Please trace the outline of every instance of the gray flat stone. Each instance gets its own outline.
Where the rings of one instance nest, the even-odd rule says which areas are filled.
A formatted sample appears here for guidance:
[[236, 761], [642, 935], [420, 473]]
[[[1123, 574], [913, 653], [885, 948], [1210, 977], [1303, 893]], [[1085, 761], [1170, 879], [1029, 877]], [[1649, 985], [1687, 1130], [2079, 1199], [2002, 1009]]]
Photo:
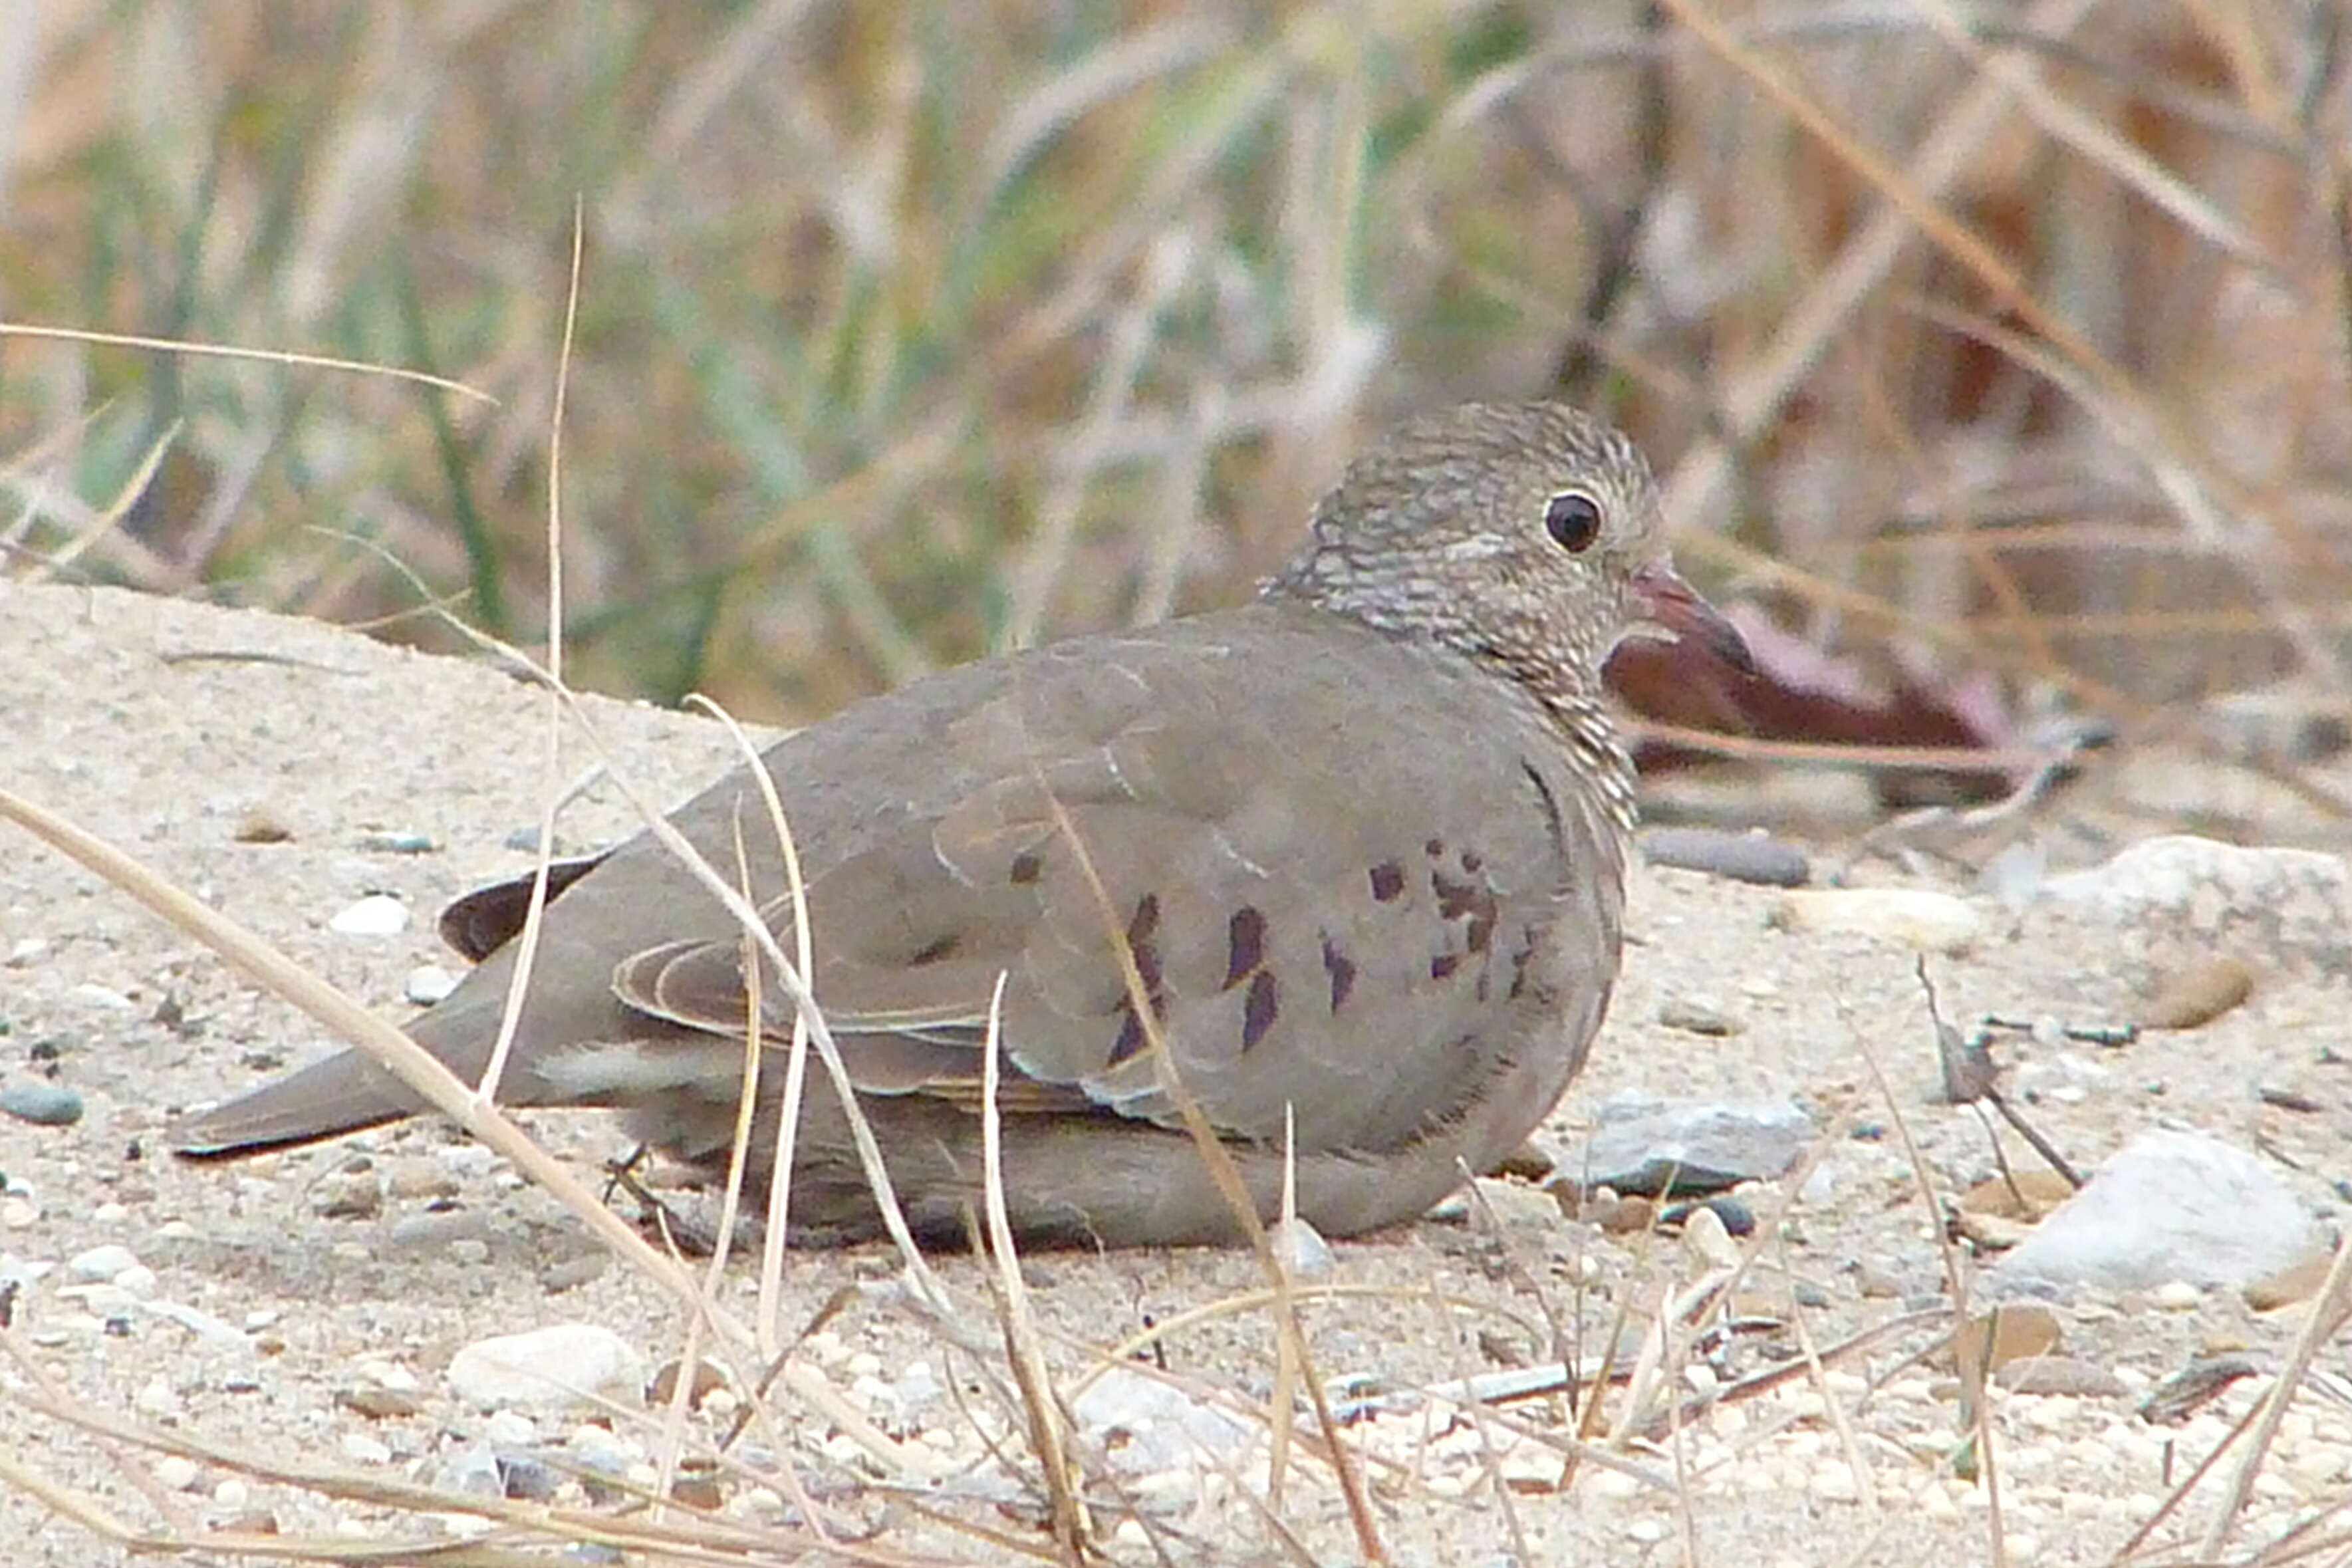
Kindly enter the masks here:
[[2108, 1159], [2082, 1190], [2050, 1214], [1995, 1269], [1995, 1279], [2013, 1287], [2086, 1284], [2115, 1290], [2152, 1289], [2176, 1280], [2200, 1286], [2238, 1287], [2301, 1261], [2323, 1245], [2316, 1223], [2267, 1164], [2251, 1153], [2203, 1134], [2158, 1129], [2142, 1134]]

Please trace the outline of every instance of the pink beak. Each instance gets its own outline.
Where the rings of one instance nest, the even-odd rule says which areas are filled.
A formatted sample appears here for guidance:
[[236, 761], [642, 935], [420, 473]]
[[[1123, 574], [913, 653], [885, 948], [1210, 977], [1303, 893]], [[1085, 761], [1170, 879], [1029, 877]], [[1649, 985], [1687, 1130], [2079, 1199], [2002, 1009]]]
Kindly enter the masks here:
[[1636, 570], [1631, 579], [1633, 607], [1637, 620], [1669, 634], [1675, 640], [1691, 643], [1746, 677], [1758, 672], [1753, 656], [1740, 633], [1678, 574], [1670, 563], [1661, 558]]

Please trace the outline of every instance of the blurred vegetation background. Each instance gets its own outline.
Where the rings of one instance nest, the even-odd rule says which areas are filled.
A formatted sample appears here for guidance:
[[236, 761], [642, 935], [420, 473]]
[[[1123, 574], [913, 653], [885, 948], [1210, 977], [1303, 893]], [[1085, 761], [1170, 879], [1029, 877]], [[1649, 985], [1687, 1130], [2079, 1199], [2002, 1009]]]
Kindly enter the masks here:
[[561, 452], [569, 672], [578, 684], [667, 700], [701, 689], [751, 716], [789, 721], [988, 648], [1238, 598], [1290, 548], [1312, 497], [1369, 430], [1402, 411], [1467, 395], [1562, 395], [1625, 423], [1666, 476], [1685, 570], [1717, 595], [1749, 597], [1810, 647], [2061, 689], [2126, 723], [2287, 679], [2342, 702], [2352, 593], [2352, 31], [2339, 0], [1666, 0], [1662, 4], [1011, 0], [19, 0], [0, 4], [0, 321], [341, 357], [455, 377], [493, 402], [372, 375], [17, 334], [0, 337], [0, 572], [223, 596], [448, 645], [375, 544], [499, 636], [542, 640], [551, 431], [577, 209], [586, 248]]

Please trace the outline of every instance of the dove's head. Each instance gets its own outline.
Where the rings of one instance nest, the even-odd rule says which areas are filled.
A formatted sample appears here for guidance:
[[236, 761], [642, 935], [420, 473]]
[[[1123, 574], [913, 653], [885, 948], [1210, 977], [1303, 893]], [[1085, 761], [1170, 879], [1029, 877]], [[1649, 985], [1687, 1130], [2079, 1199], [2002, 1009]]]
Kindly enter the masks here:
[[1627, 634], [1691, 639], [1738, 668], [1748, 668], [1748, 653], [1735, 629], [1676, 573], [1666, 549], [1658, 493], [1646, 460], [1623, 434], [1561, 404], [1468, 404], [1398, 425], [1356, 458], [1316, 510], [1309, 543], [1267, 589], [1496, 666], [1550, 704], [1580, 707], [1597, 693], [1601, 664]]

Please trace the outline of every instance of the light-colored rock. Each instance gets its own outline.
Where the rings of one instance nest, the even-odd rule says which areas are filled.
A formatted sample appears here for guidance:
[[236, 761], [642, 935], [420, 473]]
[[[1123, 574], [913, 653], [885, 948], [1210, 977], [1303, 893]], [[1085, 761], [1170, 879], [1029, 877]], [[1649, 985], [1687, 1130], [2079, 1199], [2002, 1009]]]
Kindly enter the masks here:
[[415, 1005], [429, 1006], [444, 999], [456, 988], [459, 977], [449, 970], [436, 963], [427, 963], [411, 969], [404, 983], [404, 999]]
[[1257, 1436], [1253, 1427], [1237, 1415], [1199, 1400], [1186, 1391], [1139, 1372], [1116, 1367], [1090, 1383], [1070, 1404], [1080, 1432], [1102, 1449], [1112, 1470], [1125, 1476], [1233, 1468]]
[[124, 1246], [110, 1243], [93, 1247], [75, 1255], [66, 1262], [66, 1272], [68, 1278], [78, 1282], [109, 1282], [138, 1264], [138, 1258]]
[[1782, 896], [1777, 919], [1790, 930], [1807, 932], [1859, 934], [1916, 951], [1952, 954], [1965, 952], [1981, 937], [1984, 922], [1973, 905], [1953, 895], [1924, 888], [1799, 889]]
[[1294, 1278], [1317, 1279], [1328, 1275], [1336, 1266], [1336, 1256], [1328, 1242], [1303, 1218], [1283, 1218], [1268, 1228], [1268, 1241], [1276, 1258], [1281, 1262]]
[[358, 937], [386, 937], [399, 934], [406, 930], [410, 912], [404, 901], [388, 894], [375, 893], [362, 898], [337, 912], [328, 922], [330, 930], [340, 935]]
[[2029, 1281], [2093, 1285], [2112, 1289], [2156, 1289], [2171, 1282], [2238, 1287], [2300, 1261], [2317, 1247], [2315, 1222], [2263, 1160], [2204, 1134], [2158, 1130], [2142, 1134], [2105, 1162], [2084, 1189], [2051, 1213], [2002, 1262], [1993, 1278], [2014, 1284]]
[[2166, 836], [2133, 845], [2100, 867], [2049, 879], [2046, 901], [2058, 910], [2091, 917], [2116, 931], [2123, 961], [2135, 969], [2227, 951], [2254, 955], [2262, 963], [2336, 976], [2352, 974], [2352, 863], [2336, 855], [2293, 848], [2237, 847], [2193, 836]]
[[561, 1322], [532, 1330], [476, 1341], [457, 1352], [446, 1376], [452, 1393], [482, 1408], [511, 1407], [541, 1411], [593, 1406], [600, 1395], [635, 1403], [646, 1378], [642, 1360], [635, 1349], [607, 1328], [589, 1323]]

